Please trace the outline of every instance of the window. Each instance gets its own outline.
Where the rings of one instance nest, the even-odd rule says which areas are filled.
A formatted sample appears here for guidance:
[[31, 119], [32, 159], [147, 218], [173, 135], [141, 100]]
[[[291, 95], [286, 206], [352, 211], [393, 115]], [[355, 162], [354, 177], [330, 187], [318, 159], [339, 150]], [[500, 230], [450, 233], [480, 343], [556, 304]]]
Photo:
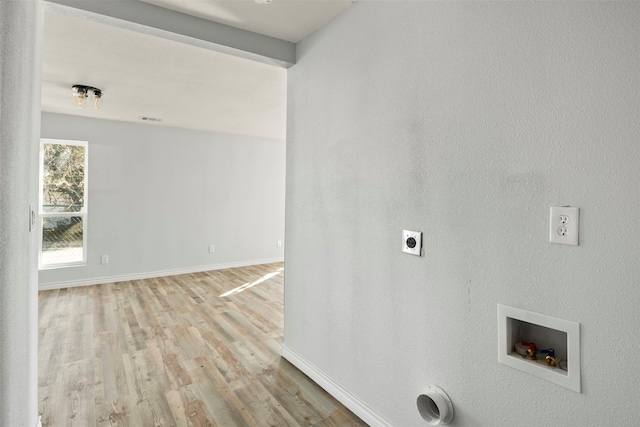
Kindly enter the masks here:
[[39, 213], [41, 234], [39, 256], [39, 268], [44, 269], [82, 265], [86, 264], [87, 184], [88, 143], [79, 141], [42, 140], [40, 154], [40, 194]]

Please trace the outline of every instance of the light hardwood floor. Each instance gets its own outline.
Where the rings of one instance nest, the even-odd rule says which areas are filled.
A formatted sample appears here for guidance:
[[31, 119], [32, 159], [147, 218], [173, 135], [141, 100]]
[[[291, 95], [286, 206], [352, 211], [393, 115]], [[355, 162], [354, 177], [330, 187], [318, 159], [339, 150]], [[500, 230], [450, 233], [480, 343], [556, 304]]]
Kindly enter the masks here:
[[45, 427], [72, 426], [154, 426], [367, 426], [364, 423], [279, 355], [283, 332], [283, 264], [264, 265], [168, 277], [39, 292], [39, 409]]

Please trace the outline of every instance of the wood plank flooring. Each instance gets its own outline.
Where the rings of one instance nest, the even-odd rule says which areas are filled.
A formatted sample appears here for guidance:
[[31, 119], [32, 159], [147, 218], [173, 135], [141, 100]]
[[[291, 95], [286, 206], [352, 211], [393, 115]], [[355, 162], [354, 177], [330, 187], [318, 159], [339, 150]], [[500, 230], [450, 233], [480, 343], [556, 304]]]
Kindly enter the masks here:
[[283, 264], [279, 263], [168, 277], [39, 292], [39, 409], [44, 427], [75, 426], [130, 426], [134, 427], [203, 426], [324, 426], [331, 427], [367, 425], [279, 355], [283, 332]]

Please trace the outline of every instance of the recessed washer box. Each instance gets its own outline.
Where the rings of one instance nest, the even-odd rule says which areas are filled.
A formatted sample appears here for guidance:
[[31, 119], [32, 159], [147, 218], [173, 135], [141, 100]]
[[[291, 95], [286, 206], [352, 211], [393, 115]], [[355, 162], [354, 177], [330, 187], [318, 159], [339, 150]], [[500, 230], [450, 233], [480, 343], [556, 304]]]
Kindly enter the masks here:
[[[498, 303], [498, 362], [539, 377], [577, 392], [581, 393], [580, 340], [580, 327], [579, 323], [503, 305]], [[551, 348], [555, 351], [555, 359], [559, 362], [557, 367], [549, 366], [544, 359], [539, 357], [535, 360], [520, 354], [516, 351], [516, 344], [522, 342], [535, 343], [538, 351]]]

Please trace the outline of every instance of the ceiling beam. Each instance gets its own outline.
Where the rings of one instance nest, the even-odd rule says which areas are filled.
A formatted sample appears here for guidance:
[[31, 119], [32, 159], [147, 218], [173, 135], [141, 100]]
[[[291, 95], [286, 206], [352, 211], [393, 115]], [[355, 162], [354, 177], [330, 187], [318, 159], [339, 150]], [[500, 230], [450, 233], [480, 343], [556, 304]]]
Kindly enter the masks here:
[[206, 20], [135, 0], [123, 1], [49, 0], [45, 2], [45, 11], [78, 18], [187, 44], [279, 67], [288, 68], [295, 64], [295, 44], [293, 43]]

